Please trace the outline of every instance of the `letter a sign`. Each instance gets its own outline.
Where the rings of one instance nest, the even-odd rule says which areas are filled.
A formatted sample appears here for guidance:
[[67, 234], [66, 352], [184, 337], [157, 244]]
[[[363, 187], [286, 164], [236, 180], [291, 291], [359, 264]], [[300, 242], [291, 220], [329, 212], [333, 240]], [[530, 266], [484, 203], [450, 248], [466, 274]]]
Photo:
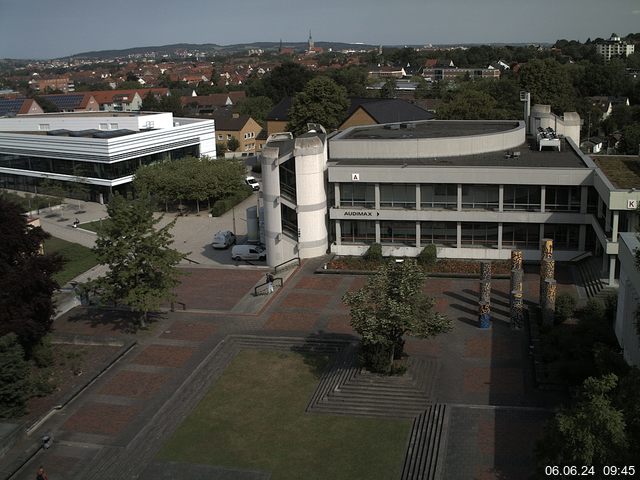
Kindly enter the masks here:
[[352, 173], [351, 175], [352, 181], [357, 182], [355, 181], [360, 181], [360, 177], [359, 173]]

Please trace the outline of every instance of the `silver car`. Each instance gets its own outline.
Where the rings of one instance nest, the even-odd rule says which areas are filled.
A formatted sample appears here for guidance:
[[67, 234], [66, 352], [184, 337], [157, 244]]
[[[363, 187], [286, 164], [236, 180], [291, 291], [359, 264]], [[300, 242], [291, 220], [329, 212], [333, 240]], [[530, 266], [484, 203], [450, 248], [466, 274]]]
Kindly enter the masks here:
[[222, 249], [227, 248], [232, 245], [236, 243], [236, 236], [231, 231], [225, 230], [227, 231], [220, 231], [215, 234], [213, 239], [212, 246], [215, 249]]

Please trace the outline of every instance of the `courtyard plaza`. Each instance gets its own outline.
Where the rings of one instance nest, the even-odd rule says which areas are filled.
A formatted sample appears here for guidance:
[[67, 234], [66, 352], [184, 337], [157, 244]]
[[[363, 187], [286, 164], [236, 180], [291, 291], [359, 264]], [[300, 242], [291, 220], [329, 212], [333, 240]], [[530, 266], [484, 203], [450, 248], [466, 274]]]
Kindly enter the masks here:
[[[27, 439], [35, 443], [45, 432], [55, 439], [50, 449], [39, 451], [12, 479], [31, 479], [39, 464], [46, 466], [50, 479], [172, 478], [177, 479], [249, 479], [278, 478], [269, 471], [238, 465], [209, 465], [205, 462], [171, 462], [159, 453], [193, 411], [243, 350], [310, 351], [314, 345], [357, 345], [357, 336], [350, 327], [348, 310], [341, 300], [344, 293], [364, 286], [366, 276], [317, 274], [326, 259], [305, 260], [300, 267], [276, 275], [285, 277], [284, 286], [271, 295], [253, 295], [255, 286], [264, 283], [264, 270], [191, 267], [177, 291], [178, 308], [156, 314], [148, 328], [133, 334], [131, 318], [124, 311], [79, 307], [55, 319], [53, 334], [97, 341], [118, 339], [136, 344], [71, 402], [51, 416]], [[428, 278], [424, 291], [436, 298], [435, 308], [453, 319], [453, 331], [429, 340], [407, 338], [405, 350], [413, 363], [425, 369], [420, 378], [426, 400], [423, 408], [437, 409], [437, 436], [428, 436], [420, 449], [429, 450], [430, 478], [527, 478], [533, 471], [533, 445], [559, 399], [557, 395], [535, 389], [526, 330], [516, 331], [509, 329], [509, 279], [492, 280], [493, 326], [487, 330], [478, 329], [477, 308], [479, 283], [477, 279]], [[407, 434], [395, 467], [403, 478], [420, 478], [407, 467], [418, 448]], [[530, 303], [537, 301], [538, 275], [525, 273], [525, 300]], [[359, 415], [357, 405], [333, 412], [313, 411], [311, 398], [305, 415]], [[559, 275], [560, 291], [575, 291], [569, 276]], [[394, 418], [395, 414], [373, 411], [377, 417]], [[242, 429], [236, 433], [241, 439], [252, 432]], [[367, 461], [354, 457], [353, 462]]]

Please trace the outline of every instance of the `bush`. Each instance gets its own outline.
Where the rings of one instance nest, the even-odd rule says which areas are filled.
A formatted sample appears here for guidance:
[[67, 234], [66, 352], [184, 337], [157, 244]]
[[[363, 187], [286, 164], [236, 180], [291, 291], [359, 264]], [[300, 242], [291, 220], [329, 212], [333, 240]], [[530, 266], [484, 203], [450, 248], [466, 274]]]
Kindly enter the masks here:
[[31, 352], [31, 358], [35, 364], [39, 368], [43, 368], [51, 366], [53, 363], [53, 353], [50, 341], [48, 337], [44, 337], [39, 344], [34, 347]]
[[576, 308], [577, 302], [574, 296], [566, 293], [562, 293], [557, 296], [555, 308], [555, 313], [556, 323], [562, 323], [573, 316]]
[[424, 267], [430, 267], [436, 264], [437, 258], [437, 247], [433, 244], [429, 244], [421, 251], [417, 258], [419, 264]]
[[28, 364], [24, 359], [24, 351], [15, 334], [8, 334], [0, 337], [0, 418], [11, 418], [19, 416], [23, 414], [25, 410], [25, 403], [28, 397], [29, 384], [28, 377]]
[[212, 216], [216, 217], [220, 216], [231, 209], [252, 194], [252, 190], [248, 188], [240, 190], [235, 194], [231, 196], [224, 199], [218, 200], [213, 204], [211, 211]]
[[391, 345], [387, 345], [382, 343], [367, 343], [363, 342], [360, 354], [360, 361], [368, 370], [374, 373], [382, 373], [386, 374], [390, 373], [391, 361]]
[[605, 317], [609, 322], [612, 326], [615, 322], [617, 310], [617, 302], [618, 298], [616, 294], [612, 294], [605, 297], [604, 302], [605, 313]]
[[382, 245], [378, 243], [373, 243], [362, 257], [367, 261], [375, 262], [379, 262], [383, 260], [382, 249]]

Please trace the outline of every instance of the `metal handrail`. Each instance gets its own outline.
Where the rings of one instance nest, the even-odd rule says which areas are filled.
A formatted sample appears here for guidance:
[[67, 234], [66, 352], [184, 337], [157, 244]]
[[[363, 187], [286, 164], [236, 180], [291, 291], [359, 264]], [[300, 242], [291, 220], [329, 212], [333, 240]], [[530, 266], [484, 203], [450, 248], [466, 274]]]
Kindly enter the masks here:
[[[261, 287], [268, 285], [269, 282], [265, 282], [256, 286], [254, 289], [254, 296], [257, 296], [258, 294], [258, 289]], [[280, 277], [275, 277], [273, 280], [274, 285], [278, 280], [280, 283], [280, 285], [278, 286], [282, 287], [283, 285], [283, 279]]]
[[295, 257], [279, 264], [274, 267], [274, 273], [277, 273], [279, 267], [281, 267], [291, 262], [296, 261], [297, 261], [298, 266], [300, 266], [300, 259], [299, 257]]

